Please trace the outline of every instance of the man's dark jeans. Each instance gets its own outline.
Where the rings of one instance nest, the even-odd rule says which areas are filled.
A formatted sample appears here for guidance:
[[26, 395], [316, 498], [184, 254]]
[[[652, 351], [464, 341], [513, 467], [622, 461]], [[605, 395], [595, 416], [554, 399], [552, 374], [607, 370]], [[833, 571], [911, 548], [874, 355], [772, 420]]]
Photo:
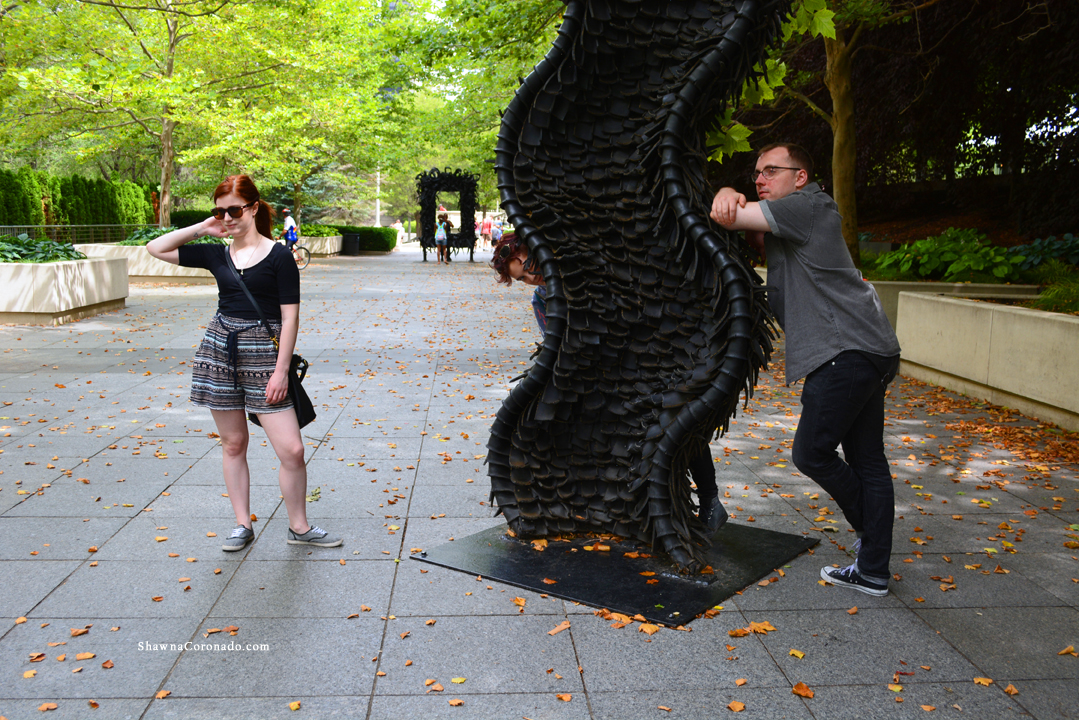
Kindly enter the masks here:
[[[888, 582], [894, 513], [894, 489], [883, 445], [884, 402], [885, 390], [898, 370], [898, 357], [885, 361], [884, 375], [868, 357], [856, 351], [845, 351], [806, 376], [801, 398], [803, 409], [793, 444], [793, 461], [797, 467], [825, 490], [837, 503], [852, 527], [863, 534], [857, 562], [859, 572], [868, 579]], [[845, 460], [840, 458], [835, 449], [842, 444]]]

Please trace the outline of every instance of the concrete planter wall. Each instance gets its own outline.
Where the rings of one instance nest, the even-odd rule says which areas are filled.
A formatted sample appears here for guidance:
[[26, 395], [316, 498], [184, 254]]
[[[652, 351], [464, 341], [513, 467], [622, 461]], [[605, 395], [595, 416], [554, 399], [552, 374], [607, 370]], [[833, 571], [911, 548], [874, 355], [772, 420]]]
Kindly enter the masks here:
[[0, 296], [0, 323], [40, 325], [58, 325], [102, 313], [124, 308], [128, 290], [127, 261], [121, 258], [98, 258], [93, 259], [47, 263], [0, 263], [0, 286], [6, 290]]
[[205, 269], [181, 267], [157, 259], [150, 255], [145, 246], [123, 246], [112, 244], [79, 244], [74, 247], [83, 252], [89, 257], [114, 258], [127, 260], [129, 280], [135, 282], [158, 282], [200, 284], [211, 284], [215, 282], [213, 275]]
[[897, 335], [902, 347], [901, 373], [1006, 407], [1074, 431], [1079, 431], [1079, 384], [1076, 380], [1077, 359], [1079, 355], [1079, 317], [930, 294], [901, 292], [898, 299]]
[[312, 237], [300, 236], [299, 240], [299, 244], [307, 248], [313, 257], [327, 257], [339, 255], [341, 253], [343, 244], [343, 236], [338, 235], [330, 237]]
[[1035, 285], [1018, 285], [963, 283], [888, 281], [870, 281], [876, 290], [893, 330], [897, 328], [899, 297], [902, 292], [918, 292], [940, 294], [956, 297], [991, 298], [1008, 298], [1027, 299], [1039, 295], [1039, 287]]

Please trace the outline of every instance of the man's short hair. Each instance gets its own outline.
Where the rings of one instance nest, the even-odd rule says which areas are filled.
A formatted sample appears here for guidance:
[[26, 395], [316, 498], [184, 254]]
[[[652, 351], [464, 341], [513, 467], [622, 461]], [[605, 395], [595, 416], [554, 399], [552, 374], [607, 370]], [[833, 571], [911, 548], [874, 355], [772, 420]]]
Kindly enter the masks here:
[[812, 158], [804, 148], [794, 143], [781, 142], [769, 144], [758, 151], [758, 157], [774, 149], [781, 148], [786, 149], [794, 165], [806, 171], [809, 183], [813, 181], [813, 172], [814, 166]]

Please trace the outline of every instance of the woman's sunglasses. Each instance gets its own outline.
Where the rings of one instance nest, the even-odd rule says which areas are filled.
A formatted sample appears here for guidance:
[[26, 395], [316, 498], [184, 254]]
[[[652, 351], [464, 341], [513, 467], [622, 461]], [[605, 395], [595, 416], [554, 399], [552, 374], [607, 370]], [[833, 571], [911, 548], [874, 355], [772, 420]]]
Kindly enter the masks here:
[[256, 204], [259, 201], [254, 201], [241, 206], [231, 206], [226, 208], [216, 207], [210, 212], [215, 219], [222, 220], [225, 218], [226, 213], [233, 218], [239, 218], [242, 216], [244, 209]]

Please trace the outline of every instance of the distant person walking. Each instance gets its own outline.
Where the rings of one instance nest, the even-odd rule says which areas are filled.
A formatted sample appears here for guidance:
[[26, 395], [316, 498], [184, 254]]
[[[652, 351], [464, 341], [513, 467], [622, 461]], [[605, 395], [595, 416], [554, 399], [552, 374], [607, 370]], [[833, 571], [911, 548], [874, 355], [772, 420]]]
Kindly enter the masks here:
[[437, 261], [439, 264], [448, 263], [448, 248], [447, 248], [449, 228], [450, 224], [447, 215], [440, 215], [437, 220], [435, 234], [435, 242], [437, 254]]
[[[207, 269], [216, 277], [219, 295], [218, 311], [209, 324], [192, 366], [191, 404], [210, 409], [217, 427], [223, 451], [223, 476], [237, 524], [221, 548], [228, 553], [241, 550], [254, 539], [250, 510], [250, 471], [247, 458], [249, 434], [246, 412], [256, 414], [280, 462], [279, 481], [289, 520], [287, 544], [337, 547], [342, 540], [307, 522], [306, 511], [307, 474], [303, 441], [288, 390], [288, 375], [299, 326], [300, 277], [290, 252], [272, 240], [271, 210], [247, 175], [228, 176], [215, 190], [212, 217], [194, 226], [173, 231], [150, 242], [146, 249], [156, 258], [176, 265]], [[259, 319], [260, 315], [238, 283], [244, 283], [259, 304], [280, 343], [278, 349]], [[203, 236], [232, 237], [232, 244], [184, 244]]]
[[485, 249], [491, 246], [492, 240], [492, 228], [493, 224], [491, 215], [486, 215], [480, 224], [480, 230], [481, 246]]

